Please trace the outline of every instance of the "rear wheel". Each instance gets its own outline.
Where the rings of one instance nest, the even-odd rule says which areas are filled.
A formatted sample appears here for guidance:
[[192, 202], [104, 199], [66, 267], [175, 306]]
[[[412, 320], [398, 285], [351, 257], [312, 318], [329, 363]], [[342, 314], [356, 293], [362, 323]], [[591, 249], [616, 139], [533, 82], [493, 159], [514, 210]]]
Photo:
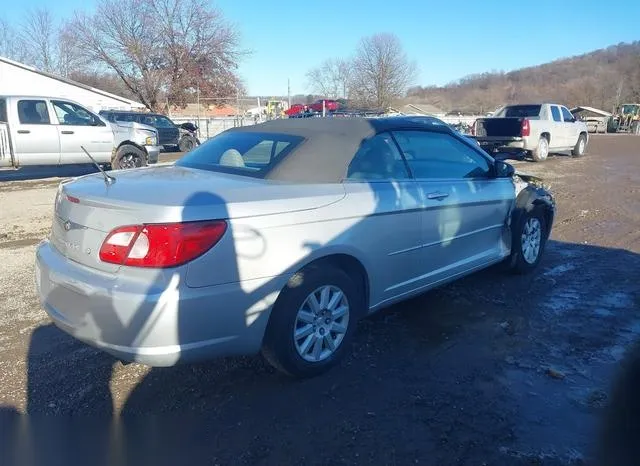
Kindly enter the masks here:
[[351, 278], [342, 270], [330, 265], [309, 267], [296, 274], [290, 281], [282, 292], [275, 305], [266, 331], [263, 352], [264, 356], [275, 368], [288, 375], [299, 378], [316, 376], [326, 371], [339, 362], [348, 351], [357, 323], [357, 317], [362, 313], [362, 293]]
[[540, 162], [546, 160], [548, 156], [549, 150], [549, 142], [546, 137], [542, 136], [539, 140], [536, 148], [532, 152], [532, 157], [535, 162]]
[[586, 142], [587, 140], [585, 135], [581, 134], [579, 137], [577, 142], [572, 151], [572, 156], [575, 157], [580, 157], [584, 154], [586, 147]]
[[126, 144], [118, 148], [115, 156], [112, 161], [112, 165], [113, 169], [129, 169], [147, 166], [147, 157], [144, 151], [133, 145]]

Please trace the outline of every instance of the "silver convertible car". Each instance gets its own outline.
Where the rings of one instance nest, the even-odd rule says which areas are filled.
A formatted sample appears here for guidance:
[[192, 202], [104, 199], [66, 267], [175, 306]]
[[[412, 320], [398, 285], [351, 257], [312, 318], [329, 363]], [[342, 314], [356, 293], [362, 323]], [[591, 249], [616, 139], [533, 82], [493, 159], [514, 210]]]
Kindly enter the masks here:
[[338, 362], [349, 350], [358, 320], [380, 309], [499, 262], [515, 272], [531, 272], [539, 263], [554, 219], [554, 199], [536, 179], [517, 175], [510, 164], [495, 160], [476, 145], [447, 126], [424, 119], [393, 117], [284, 119], [228, 130], [207, 141], [172, 165], [93, 174], [59, 184], [51, 235], [37, 249], [36, 282], [43, 307], [58, 327], [85, 342], [123, 359], [160, 367], [221, 356], [252, 354], [261, 351], [274, 366], [291, 376], [304, 377], [319, 374]]

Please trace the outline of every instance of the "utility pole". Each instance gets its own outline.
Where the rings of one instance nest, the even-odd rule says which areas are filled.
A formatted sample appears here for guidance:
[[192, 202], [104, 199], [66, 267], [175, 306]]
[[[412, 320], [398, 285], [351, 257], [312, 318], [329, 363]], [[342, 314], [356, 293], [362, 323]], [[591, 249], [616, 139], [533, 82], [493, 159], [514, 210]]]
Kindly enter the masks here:
[[199, 81], [197, 84], [197, 110], [196, 108], [197, 116], [197, 122], [198, 132], [199, 134], [200, 122], [200, 94]]
[[288, 108], [291, 108], [291, 102], [290, 85], [290, 80], [288, 77]]
[[237, 86], [236, 93], [236, 113], [238, 122], [238, 126], [241, 126], [240, 121], [240, 104], [239, 93], [239, 89]]

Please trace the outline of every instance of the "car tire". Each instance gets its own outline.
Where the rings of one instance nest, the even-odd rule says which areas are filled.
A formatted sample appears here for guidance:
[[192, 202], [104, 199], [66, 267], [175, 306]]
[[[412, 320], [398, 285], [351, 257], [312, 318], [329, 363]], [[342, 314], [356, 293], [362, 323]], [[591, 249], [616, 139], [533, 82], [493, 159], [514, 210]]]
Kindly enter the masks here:
[[188, 152], [194, 148], [196, 147], [196, 139], [191, 136], [183, 136], [180, 140], [178, 145], [179, 151], [184, 152]]
[[[358, 317], [362, 315], [364, 304], [363, 293], [346, 272], [332, 265], [319, 265], [308, 267], [295, 274], [282, 291], [275, 304], [266, 329], [262, 352], [269, 363], [281, 372], [295, 378], [308, 378], [322, 374], [339, 362], [349, 350], [357, 324]], [[314, 299], [319, 304], [315, 310], [310, 304]]]
[[118, 148], [112, 162], [112, 168], [116, 170], [136, 168], [143, 167], [148, 165], [147, 154], [142, 150], [135, 146], [129, 144], [125, 144]]
[[[528, 212], [524, 212], [518, 219], [517, 222], [513, 227], [511, 253], [507, 260], [508, 268], [510, 272], [518, 274], [524, 274], [529, 273], [537, 267], [541, 259], [546, 244], [548, 232], [544, 212], [541, 208], [535, 208]], [[536, 243], [534, 240], [536, 229], [538, 233], [537, 250], [533, 256], [531, 248], [535, 251]]]
[[540, 137], [537, 147], [531, 153], [532, 159], [536, 162], [540, 162], [546, 160], [548, 156], [549, 152], [549, 141], [545, 136]]
[[572, 150], [571, 155], [574, 157], [580, 157], [584, 154], [586, 147], [587, 140], [585, 135], [581, 134], [578, 139], [577, 143], [576, 144]]

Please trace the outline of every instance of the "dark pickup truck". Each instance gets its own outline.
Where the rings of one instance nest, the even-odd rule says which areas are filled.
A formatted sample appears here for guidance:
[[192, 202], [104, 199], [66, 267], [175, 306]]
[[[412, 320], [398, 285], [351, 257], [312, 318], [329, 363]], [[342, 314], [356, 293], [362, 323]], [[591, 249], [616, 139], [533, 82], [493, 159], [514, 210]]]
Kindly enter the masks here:
[[164, 115], [155, 113], [149, 113], [130, 111], [102, 110], [98, 113], [111, 122], [121, 121], [130, 122], [136, 122], [154, 127], [158, 132], [159, 144], [165, 149], [177, 149], [179, 144], [181, 133], [179, 127], [172, 122], [169, 118]]

